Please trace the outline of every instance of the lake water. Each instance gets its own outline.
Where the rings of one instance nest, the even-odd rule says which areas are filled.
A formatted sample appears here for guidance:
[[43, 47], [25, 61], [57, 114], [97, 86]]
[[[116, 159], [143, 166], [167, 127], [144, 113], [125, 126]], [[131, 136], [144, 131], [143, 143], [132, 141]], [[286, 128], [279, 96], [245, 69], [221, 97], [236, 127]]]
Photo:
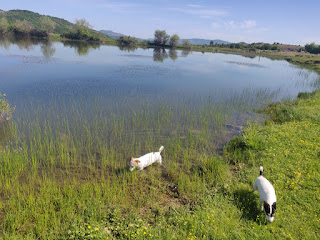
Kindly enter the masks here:
[[273, 91], [279, 91], [279, 97], [296, 97], [299, 91], [311, 91], [318, 82], [319, 77], [316, 73], [292, 65], [285, 61], [275, 61], [262, 57], [247, 57], [229, 54], [192, 52], [158, 49], [151, 49], [121, 50], [116, 46], [93, 46], [82, 44], [54, 42], [56, 43], [18, 42], [13, 43], [1, 40], [0, 45], [0, 73], [1, 79], [0, 86], [1, 92], [7, 93], [9, 99], [14, 99], [15, 104], [24, 99], [26, 94], [32, 95], [38, 98], [55, 95], [63, 96], [67, 95], [101, 93], [112, 91], [134, 92], [145, 97], [163, 96], [168, 97], [194, 94], [206, 96], [222, 92], [228, 94], [245, 89], [255, 89]]
[[[244, 123], [252, 114], [251, 109], [266, 103], [284, 98], [295, 98], [300, 91], [311, 91], [319, 86], [319, 77], [315, 72], [297, 67], [285, 61], [277, 61], [262, 57], [234, 55], [230, 54], [193, 52], [176, 50], [160, 49], [121, 49], [116, 46], [103, 46], [69, 42], [38, 42], [34, 40], [0, 40], [0, 91], [6, 95], [11, 104], [16, 106], [14, 117], [21, 128], [25, 128], [24, 123], [33, 121], [42, 122], [51, 122], [52, 127], [63, 116], [69, 127], [83, 126], [83, 122], [91, 123], [90, 118], [96, 117], [115, 116], [133, 120], [137, 116], [148, 109], [147, 126], [139, 129], [126, 128], [128, 132], [144, 132], [143, 137], [149, 134], [154, 135], [157, 131], [163, 138], [180, 129], [188, 129], [187, 122], [184, 118], [188, 112], [197, 116], [193, 122], [195, 129], [200, 129], [203, 124], [203, 116], [213, 119], [216, 115], [223, 115], [222, 120], [213, 120], [221, 125], [230, 126], [232, 118], [232, 129]], [[167, 123], [168, 132], [160, 133], [154, 122], [161, 106], [168, 110], [164, 114], [170, 114], [172, 110], [176, 116], [169, 121], [176, 123], [170, 127]], [[209, 114], [203, 113], [202, 109], [213, 105], [217, 108]], [[81, 123], [76, 124], [78, 118], [82, 119]], [[181, 131], [180, 135], [188, 133]], [[213, 123], [209, 126], [216, 127]]]

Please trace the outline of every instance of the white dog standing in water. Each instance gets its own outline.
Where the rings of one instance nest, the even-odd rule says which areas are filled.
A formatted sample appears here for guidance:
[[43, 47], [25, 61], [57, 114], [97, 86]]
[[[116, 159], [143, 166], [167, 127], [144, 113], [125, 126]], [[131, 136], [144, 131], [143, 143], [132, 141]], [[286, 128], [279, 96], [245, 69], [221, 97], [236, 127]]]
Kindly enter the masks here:
[[130, 171], [133, 171], [136, 167], [140, 170], [142, 170], [146, 167], [156, 162], [158, 162], [160, 165], [162, 162], [161, 152], [162, 152], [164, 148], [165, 147], [161, 146], [158, 152], [152, 152], [144, 155], [138, 158], [136, 158], [132, 157], [130, 163]]
[[265, 211], [267, 221], [272, 222], [273, 222], [275, 214], [277, 202], [274, 188], [270, 182], [265, 178], [262, 175], [263, 171], [263, 167], [261, 165], [260, 167], [260, 176], [256, 178], [256, 179], [253, 185], [253, 190], [257, 190], [258, 189], [260, 196], [260, 205], [261, 211]]

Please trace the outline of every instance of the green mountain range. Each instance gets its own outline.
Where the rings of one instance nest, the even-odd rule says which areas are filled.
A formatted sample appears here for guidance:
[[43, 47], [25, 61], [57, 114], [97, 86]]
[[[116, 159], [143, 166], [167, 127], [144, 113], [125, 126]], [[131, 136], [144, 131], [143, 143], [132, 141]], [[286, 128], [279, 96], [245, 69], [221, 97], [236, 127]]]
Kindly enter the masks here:
[[[0, 10], [0, 18], [4, 17], [5, 18], [6, 18], [9, 24], [13, 24], [17, 20], [23, 21], [24, 20], [31, 23], [35, 29], [41, 28], [40, 27], [40, 19], [42, 16], [46, 16], [47, 15], [41, 15], [41, 14], [26, 10], [16, 10], [4, 11]], [[68, 21], [61, 18], [54, 17], [50, 16], [47, 16], [48, 17], [53, 21], [55, 26], [54, 31], [54, 33], [61, 34], [62, 34], [69, 31], [73, 29], [74, 24], [69, 22]]]

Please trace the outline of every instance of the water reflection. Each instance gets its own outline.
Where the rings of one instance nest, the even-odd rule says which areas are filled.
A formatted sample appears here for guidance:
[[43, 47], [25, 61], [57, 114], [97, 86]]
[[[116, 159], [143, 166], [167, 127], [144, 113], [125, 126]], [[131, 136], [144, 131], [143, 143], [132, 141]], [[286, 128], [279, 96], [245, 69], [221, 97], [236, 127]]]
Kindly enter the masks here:
[[3, 49], [9, 50], [10, 49], [11, 41], [10, 41], [7, 39], [0, 39], [0, 47], [5, 48]]
[[178, 54], [176, 50], [174, 49], [170, 49], [169, 52], [169, 57], [174, 61], [178, 58]]
[[135, 52], [138, 48], [139, 47], [133, 46], [118, 46], [119, 50], [129, 52]]
[[154, 48], [153, 53], [153, 60], [157, 62], [162, 62], [169, 57], [168, 56], [168, 55], [165, 49], [163, 48]]
[[5, 37], [1, 37], [0, 40], [0, 46], [6, 49], [8, 51], [12, 44], [13, 45], [17, 45], [20, 50], [25, 50], [29, 51], [34, 49], [32, 48], [36, 45], [41, 44], [45, 44], [49, 41], [48, 40], [42, 39], [29, 38], [23, 37], [19, 37], [7, 36]]
[[95, 49], [99, 49], [101, 45], [99, 44], [101, 43], [91, 42], [91, 43], [79, 41], [63, 41], [64, 47], [68, 47], [75, 48], [76, 52], [79, 56], [85, 56], [89, 54], [90, 50]]
[[186, 57], [190, 54], [190, 50], [182, 50], [181, 55], [181, 57]]
[[[40, 46], [40, 50], [45, 58], [52, 58], [56, 53], [55, 44], [49, 40], [45, 39], [41, 39], [22, 37], [11, 36], [7, 37], [0, 37], [0, 46], [8, 51], [10, 50], [10, 47], [16, 45], [21, 50], [34, 51], [34, 47]], [[190, 54], [190, 50], [182, 50], [180, 55], [178, 55], [178, 51], [174, 49], [154, 48], [153, 51], [153, 60], [156, 62], [165, 62], [163, 61], [170, 58], [173, 61], [177, 60], [179, 56], [180, 57], [186, 57]], [[85, 56], [89, 54], [91, 50], [100, 49], [100, 43], [93, 42], [71, 41], [63, 41], [63, 46], [66, 47], [74, 48], [78, 56]], [[134, 46], [118, 46], [120, 51], [130, 52], [134, 52], [138, 50], [138, 47]]]
[[43, 55], [47, 58], [53, 57], [56, 51], [56, 50], [52, 43], [50, 42], [45, 43], [47, 44], [42, 44], [41, 47], [41, 51]]
[[[153, 53], [153, 60], [157, 62], [163, 62], [164, 60], [169, 58], [174, 61], [178, 58], [178, 54], [177, 50], [173, 49], [169, 49], [159, 48], [154, 48]], [[183, 50], [181, 53], [181, 57], [185, 57], [189, 55], [190, 51], [188, 50]]]
[[4, 38], [0, 38], [0, 47], [2, 47], [8, 51], [12, 44], [12, 46], [17, 45], [20, 50], [33, 51], [35, 46], [40, 46], [41, 53], [42, 53], [44, 57], [49, 58], [53, 57], [56, 51], [56, 50], [51, 41], [46, 39], [40, 39], [24, 37], [11, 36], [7, 36]]

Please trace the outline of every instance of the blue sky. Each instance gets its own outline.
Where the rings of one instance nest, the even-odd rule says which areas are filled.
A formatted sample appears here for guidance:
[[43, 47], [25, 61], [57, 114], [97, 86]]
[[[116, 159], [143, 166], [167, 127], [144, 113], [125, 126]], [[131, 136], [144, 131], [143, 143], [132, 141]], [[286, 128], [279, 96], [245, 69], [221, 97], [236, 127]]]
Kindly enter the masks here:
[[256, 42], [260, 41], [272, 43], [277, 42], [303, 45], [312, 42], [320, 43], [320, 33], [319, 29], [320, 17], [320, 0], [272, 0], [264, 1], [252, 0], [248, 1], [230, 0], [157, 0], [139, 0], [133, 1], [123, 0], [10, 0], [2, 0], [0, 5], [0, 9], [6, 10], [17, 9], [24, 9], [44, 14], [63, 18], [72, 22], [77, 18], [84, 18], [88, 20], [95, 30], [110, 30], [141, 38], [152, 38], [156, 29], [166, 30], [168, 34], [176, 33], [182, 38], [193, 38], [220, 39], [232, 42]]

